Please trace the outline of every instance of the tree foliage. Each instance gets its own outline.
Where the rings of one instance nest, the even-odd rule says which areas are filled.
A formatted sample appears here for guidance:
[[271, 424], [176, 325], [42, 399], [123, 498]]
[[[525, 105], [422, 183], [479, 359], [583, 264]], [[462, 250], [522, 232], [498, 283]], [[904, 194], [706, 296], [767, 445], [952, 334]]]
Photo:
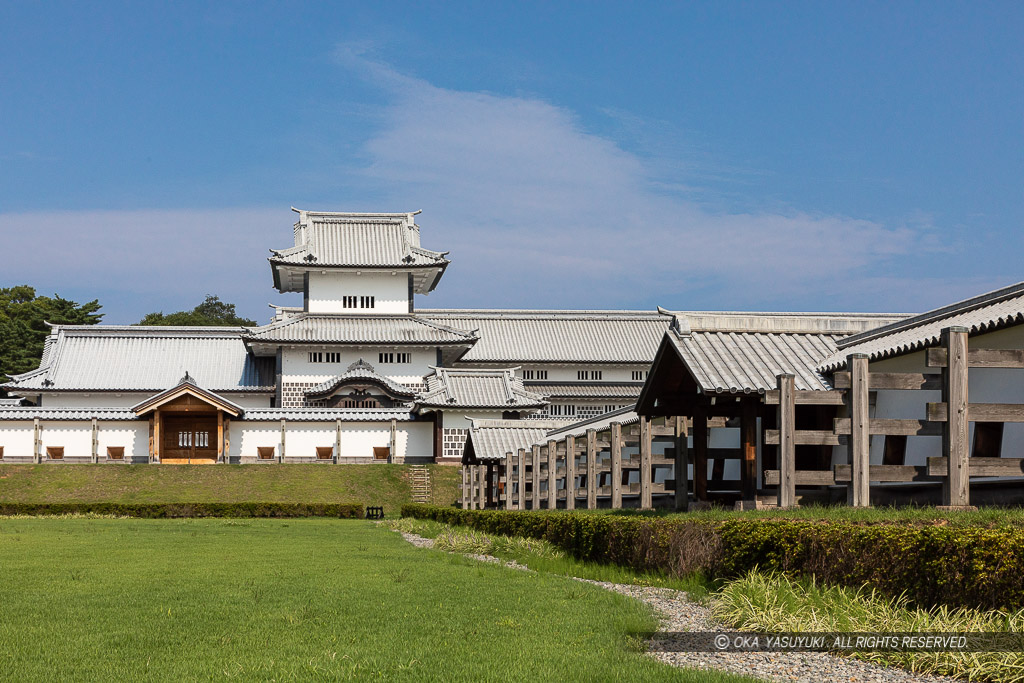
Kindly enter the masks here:
[[52, 297], [37, 296], [34, 288], [25, 285], [8, 288], [0, 288], [0, 381], [7, 381], [11, 375], [27, 372], [38, 367], [43, 352], [44, 342], [50, 331], [47, 322], [55, 324], [97, 324], [103, 316], [98, 312], [101, 306], [96, 299], [83, 305], [56, 295]]
[[161, 312], [149, 313], [137, 325], [172, 326], [255, 326], [256, 322], [250, 319], [237, 317], [235, 305], [221, 301], [218, 296], [207, 295], [203, 302], [190, 311], [183, 311], [167, 314]]

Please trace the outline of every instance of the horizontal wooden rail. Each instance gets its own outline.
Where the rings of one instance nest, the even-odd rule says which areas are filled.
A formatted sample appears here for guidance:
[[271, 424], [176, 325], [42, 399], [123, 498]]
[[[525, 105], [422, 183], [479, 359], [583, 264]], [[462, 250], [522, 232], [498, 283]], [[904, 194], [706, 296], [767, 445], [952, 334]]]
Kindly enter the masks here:
[[[834, 472], [826, 470], [795, 470], [795, 485], [802, 486], [827, 485], [834, 485], [835, 481]], [[767, 486], [779, 485], [779, 470], [764, 470], [764, 484]]]
[[[979, 403], [968, 403], [967, 416], [968, 421], [981, 422], [1024, 422], [1024, 404]], [[948, 405], [944, 403], [927, 403], [927, 420], [933, 422], [948, 422]]]
[[[968, 349], [967, 358], [969, 368], [1024, 368], [1024, 349]], [[927, 350], [926, 363], [927, 367], [936, 367], [940, 368], [948, 366], [948, 351], [944, 348], [932, 348]]]
[[[842, 445], [843, 441], [840, 440], [840, 436], [831, 431], [825, 430], [796, 430], [794, 433], [794, 445]], [[780, 434], [779, 430], [765, 430], [765, 436], [764, 443], [767, 445], [779, 445], [780, 441]]]
[[[869, 389], [880, 390], [941, 390], [941, 374], [913, 373], [888, 373], [868, 372], [868, 383]], [[851, 388], [851, 380], [850, 371], [836, 372], [833, 378], [833, 385], [836, 389], [843, 390]]]
[[[969, 476], [974, 477], [1011, 477], [1024, 476], [1024, 459], [1018, 458], [972, 457], [969, 461]], [[944, 457], [928, 457], [927, 462], [927, 472], [929, 476], [944, 477], [948, 475], [948, 459]]]
[[[795, 405], [843, 405], [844, 392], [839, 391], [811, 390], [795, 390], [794, 395]], [[779, 405], [779, 390], [770, 390], [765, 393], [764, 403], [767, 405]]]
[[[925, 420], [872, 418], [868, 424], [869, 433], [881, 435], [932, 436], [941, 436], [942, 432], [941, 425]], [[851, 418], [835, 418], [833, 432], [840, 435], [851, 435]]]
[[[928, 475], [926, 466], [892, 465], [869, 465], [868, 481], [889, 482], [935, 481], [937, 479]], [[852, 465], [834, 465], [834, 477], [836, 482], [852, 482]]]

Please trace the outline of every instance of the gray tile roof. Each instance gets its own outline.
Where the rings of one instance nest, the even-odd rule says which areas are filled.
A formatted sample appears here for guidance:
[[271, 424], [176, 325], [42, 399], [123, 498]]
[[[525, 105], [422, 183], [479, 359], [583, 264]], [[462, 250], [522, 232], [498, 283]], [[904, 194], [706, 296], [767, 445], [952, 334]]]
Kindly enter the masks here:
[[8, 386], [17, 393], [34, 390], [161, 391], [177, 385], [187, 371], [198, 384], [211, 391], [273, 391], [275, 382], [273, 359], [257, 358], [248, 352], [242, 339], [243, 328], [100, 326], [55, 326], [52, 331], [46, 364], [37, 370], [14, 377]]
[[14, 398], [0, 398], [0, 408], [13, 407], [20, 406], [24, 404], [24, 399], [16, 397]]
[[376, 383], [384, 387], [394, 395], [412, 398], [417, 393], [405, 385], [397, 383], [390, 379], [377, 373], [371, 365], [360, 359], [359, 361], [351, 365], [346, 372], [331, 379], [325, 381], [305, 391], [306, 396], [312, 397], [321, 396], [332, 393], [339, 387], [347, 382], [363, 380]]
[[394, 420], [401, 422], [415, 421], [417, 419], [407, 408], [375, 408], [371, 409], [351, 408], [269, 408], [265, 409], [248, 409], [241, 418], [246, 421], [278, 421], [282, 419], [298, 421], [314, 421], [333, 422], [339, 420], [350, 422], [376, 422]]
[[312, 343], [415, 344], [420, 345], [453, 344], [469, 345], [476, 341], [476, 336], [464, 330], [455, 329], [419, 316], [388, 316], [336, 315], [303, 313], [265, 326], [251, 329], [243, 336], [249, 342]]
[[542, 407], [546, 402], [542, 396], [527, 391], [513, 369], [464, 369], [436, 368], [433, 374], [426, 376], [427, 390], [415, 403], [419, 407], [464, 408], [496, 408], [510, 410]]
[[507, 453], [517, 453], [519, 448], [530, 449], [533, 444], [543, 442], [546, 434], [555, 424], [538, 420], [472, 420], [465, 448], [479, 460], [495, 460], [504, 458]]
[[968, 328], [970, 334], [982, 333], [1024, 322], [1024, 282], [1013, 285], [936, 309], [856, 335], [848, 337], [838, 343], [838, 349], [818, 364], [818, 370], [829, 372], [845, 367], [847, 355], [857, 353], [867, 354], [872, 361], [914, 351], [939, 344], [942, 328], [960, 326]]
[[544, 444], [549, 439], [555, 440], [563, 439], [567, 436], [584, 436], [588, 430], [592, 429], [599, 432], [609, 428], [613, 421], [623, 425], [639, 423], [639, 417], [633, 408], [624, 408], [594, 418], [558, 427], [547, 431], [544, 438], [534, 443]]
[[480, 340], [459, 362], [500, 363], [528, 363], [551, 362], [582, 363], [651, 363], [659, 343], [671, 319], [653, 312], [629, 311], [566, 311], [470, 310], [427, 309], [418, 311], [419, 315], [442, 324], [468, 330], [479, 330]]
[[867, 329], [891, 321], [900, 316], [865, 314], [700, 314], [680, 313], [674, 315], [673, 324], [666, 337], [686, 366], [703, 393], [763, 393], [776, 387], [778, 374], [795, 374], [795, 388], [805, 390], [827, 390], [832, 387], [815, 368], [822, 359], [835, 352], [838, 341], [852, 332]]
[[578, 398], [583, 399], [627, 399], [633, 401], [638, 397], [643, 383], [604, 383], [600, 382], [584, 383], [532, 382], [523, 382], [527, 389], [535, 393], [554, 399]]
[[0, 420], [33, 420], [37, 418], [41, 420], [90, 420], [94, 418], [107, 421], [112, 420], [139, 420], [134, 411], [127, 409], [97, 408], [49, 408], [29, 406], [23, 407], [0, 407]]

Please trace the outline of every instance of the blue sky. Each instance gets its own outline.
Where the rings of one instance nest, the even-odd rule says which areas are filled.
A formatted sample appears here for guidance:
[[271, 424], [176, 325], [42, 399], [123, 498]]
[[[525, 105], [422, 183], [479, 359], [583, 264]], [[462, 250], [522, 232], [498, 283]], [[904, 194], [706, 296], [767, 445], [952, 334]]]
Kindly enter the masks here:
[[453, 264], [436, 292], [418, 302], [420, 306], [916, 311], [1020, 280], [1024, 229], [1024, 3], [452, 3], [6, 3], [0, 9], [0, 286], [25, 283], [78, 300], [100, 298], [110, 323], [133, 322], [149, 311], [190, 308], [211, 292], [238, 304], [240, 312], [263, 321], [270, 301], [290, 301], [272, 290], [266, 249], [290, 245], [291, 206], [317, 210], [422, 211], [423, 246], [450, 251]]

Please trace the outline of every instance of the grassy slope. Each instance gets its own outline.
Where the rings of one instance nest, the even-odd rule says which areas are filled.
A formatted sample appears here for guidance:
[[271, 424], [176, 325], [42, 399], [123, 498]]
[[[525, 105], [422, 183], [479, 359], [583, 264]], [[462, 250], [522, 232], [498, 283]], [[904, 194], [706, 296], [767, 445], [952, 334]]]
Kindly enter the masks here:
[[626, 633], [653, 628], [654, 618], [640, 602], [562, 577], [520, 572], [439, 552], [414, 549], [396, 534], [364, 521], [322, 520], [157, 520], [0, 518], [0, 680], [134, 680], [144, 678], [190, 680], [232, 677], [247, 679], [375, 678], [413, 680], [633, 680], [736, 681], [734, 677], [672, 669], [629, 649]]
[[[412, 501], [407, 466], [397, 465], [256, 465], [176, 466], [114, 465], [0, 465], [0, 500], [11, 502], [88, 502], [105, 501], [128, 502], [302, 502], [359, 503], [384, 506], [387, 514], [397, 514], [400, 504]], [[448, 505], [458, 497], [458, 468], [430, 465], [434, 503]]]

